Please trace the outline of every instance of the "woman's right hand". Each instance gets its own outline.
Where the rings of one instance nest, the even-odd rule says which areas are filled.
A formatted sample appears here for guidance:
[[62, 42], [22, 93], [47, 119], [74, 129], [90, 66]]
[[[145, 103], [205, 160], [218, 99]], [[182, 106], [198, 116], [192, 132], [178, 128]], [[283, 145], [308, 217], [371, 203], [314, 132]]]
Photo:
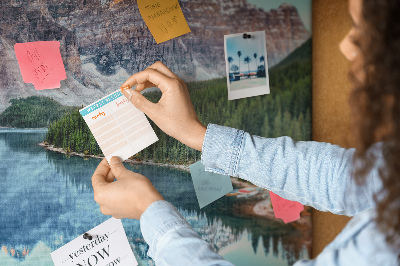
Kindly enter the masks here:
[[[143, 112], [162, 130], [167, 134], [173, 137], [184, 144], [194, 149], [201, 151], [206, 131], [206, 127], [199, 120], [190, 99], [186, 84], [161, 62], [157, 62], [145, 70], [133, 75], [122, 84], [121, 89], [125, 97], [127, 97], [134, 106]], [[162, 97], [157, 103], [153, 103], [146, 99], [140, 92], [149, 87], [156, 87], [160, 89], [162, 93]], [[130, 88], [136, 85], [135, 90]]]

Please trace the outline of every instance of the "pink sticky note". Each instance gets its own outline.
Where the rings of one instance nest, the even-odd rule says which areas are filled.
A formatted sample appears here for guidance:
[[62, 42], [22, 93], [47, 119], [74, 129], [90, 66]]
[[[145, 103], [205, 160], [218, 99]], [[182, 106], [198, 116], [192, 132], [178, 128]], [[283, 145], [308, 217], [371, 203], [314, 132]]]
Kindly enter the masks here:
[[16, 43], [14, 47], [16, 55], [20, 68], [24, 83], [31, 83], [34, 85], [36, 90], [60, 88], [60, 81], [66, 79], [66, 74], [60, 51], [60, 42], [56, 41], [39, 41], [41, 42]]
[[304, 206], [298, 202], [292, 201], [287, 200], [277, 195], [270, 191], [270, 197], [274, 212], [276, 218], [280, 218], [286, 223], [292, 222], [299, 219], [300, 217], [300, 212], [304, 210]]

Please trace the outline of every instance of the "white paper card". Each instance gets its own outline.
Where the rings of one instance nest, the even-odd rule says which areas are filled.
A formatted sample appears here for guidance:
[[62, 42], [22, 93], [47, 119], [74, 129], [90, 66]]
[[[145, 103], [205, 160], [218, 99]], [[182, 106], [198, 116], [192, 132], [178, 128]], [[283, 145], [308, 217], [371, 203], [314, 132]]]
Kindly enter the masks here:
[[121, 221], [115, 218], [111, 218], [87, 232], [89, 234], [94, 237], [92, 240], [84, 239], [83, 234], [55, 251], [51, 253], [52, 258], [55, 266], [117, 266], [130, 266], [138, 264], [130, 246]]
[[198, 201], [200, 208], [202, 208], [220, 198], [233, 190], [232, 183], [230, 177], [223, 175], [205, 171], [205, 167], [201, 163], [201, 161], [199, 161], [189, 166], [194, 186], [195, 191]]
[[113, 155], [125, 160], [157, 141], [158, 139], [144, 113], [138, 109], [118, 90], [90, 105], [80, 110], [80, 113], [84, 119], [101, 149], [108, 162]]

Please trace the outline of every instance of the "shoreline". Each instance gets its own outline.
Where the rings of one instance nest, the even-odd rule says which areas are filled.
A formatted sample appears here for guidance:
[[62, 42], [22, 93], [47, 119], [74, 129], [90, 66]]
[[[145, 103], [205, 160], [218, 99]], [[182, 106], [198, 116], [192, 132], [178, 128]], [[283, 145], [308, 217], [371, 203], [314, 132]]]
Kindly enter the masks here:
[[14, 127], [0, 126], [0, 129], [6, 129], [21, 130], [44, 130], [42, 129], [48, 130], [48, 128], [47, 127], [35, 128], [22, 128]]
[[[190, 173], [190, 171], [189, 166], [183, 165], [179, 165], [164, 163], [157, 163], [150, 161], [140, 161], [129, 159], [124, 160], [123, 162], [132, 164], [133, 165], [137, 164], [136, 165], [140, 164], [145, 165], [150, 165], [167, 167], [184, 171]], [[49, 144], [44, 143], [46, 142], [42, 142], [38, 144], [38, 145], [43, 147], [48, 150], [68, 155], [78, 156], [86, 158], [91, 158], [102, 159], [106, 158], [104, 156], [88, 155], [82, 153], [72, 152], [67, 152], [62, 149], [64, 148], [58, 148], [53, 145]]]
[[[265, 189], [261, 189], [254, 185], [248, 182], [235, 177], [230, 177], [233, 185], [235, 189], [252, 188], [257, 188], [261, 190], [254, 196], [249, 198], [239, 199], [237, 197], [236, 207], [238, 212], [248, 218], [254, 217], [261, 218], [265, 218], [279, 222], [283, 222], [280, 218], [276, 218], [273, 211], [270, 199], [269, 191]], [[306, 210], [310, 207], [305, 206], [304, 211], [301, 212], [300, 219], [290, 223], [291, 225], [304, 234], [310, 229], [311, 225], [310, 213]], [[150, 165], [167, 167], [183, 171], [190, 173], [189, 166], [183, 165], [177, 165], [165, 163], [145, 162], [128, 159], [123, 162], [133, 165]], [[67, 155], [79, 156], [85, 158], [91, 157], [92, 158], [102, 159], [106, 157], [91, 155], [86, 155], [82, 153], [72, 152], [68, 153], [61, 148], [57, 148], [52, 145], [42, 142], [38, 144], [48, 150], [61, 153]]]

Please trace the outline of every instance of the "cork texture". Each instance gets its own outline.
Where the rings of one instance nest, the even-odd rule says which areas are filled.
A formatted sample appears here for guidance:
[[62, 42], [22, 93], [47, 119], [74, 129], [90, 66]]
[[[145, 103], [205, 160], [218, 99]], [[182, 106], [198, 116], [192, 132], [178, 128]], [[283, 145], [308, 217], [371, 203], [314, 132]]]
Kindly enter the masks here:
[[[351, 85], [348, 79], [348, 72], [350, 68], [350, 64], [341, 53], [339, 49], [339, 44], [350, 29], [352, 24], [350, 16], [348, 13], [348, 0], [313, 0], [313, 7], [312, 28], [313, 32], [313, 89], [312, 128], [313, 140], [335, 144], [348, 148], [353, 147], [352, 142], [349, 137], [350, 133], [350, 117], [349, 96], [351, 89]], [[315, 258], [323, 249], [328, 244], [332, 241], [348, 222], [348, 217], [313, 210], [313, 240], [312, 257]]]

